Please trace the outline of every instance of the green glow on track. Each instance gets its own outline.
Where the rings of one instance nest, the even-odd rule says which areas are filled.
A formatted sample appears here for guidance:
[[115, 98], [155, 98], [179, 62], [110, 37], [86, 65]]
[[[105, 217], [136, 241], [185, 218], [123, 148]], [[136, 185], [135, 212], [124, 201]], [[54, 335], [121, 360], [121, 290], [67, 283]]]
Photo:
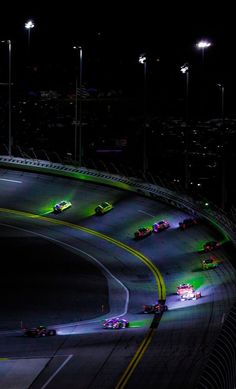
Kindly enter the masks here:
[[135, 321], [130, 322], [129, 325], [130, 328], [139, 328], [143, 327], [150, 326], [150, 325], [152, 321], [153, 317], [152, 316], [148, 319]]

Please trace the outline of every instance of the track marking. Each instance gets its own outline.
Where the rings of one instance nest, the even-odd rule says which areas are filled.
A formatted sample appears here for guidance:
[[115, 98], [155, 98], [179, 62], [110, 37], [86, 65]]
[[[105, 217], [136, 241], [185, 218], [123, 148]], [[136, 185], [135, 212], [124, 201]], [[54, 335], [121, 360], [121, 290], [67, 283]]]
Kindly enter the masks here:
[[[141, 253], [123, 243], [116, 240], [108, 236], [93, 230], [68, 222], [64, 222], [59, 220], [53, 219], [43, 216], [33, 214], [21, 211], [14, 210], [8, 209], [0, 208], [0, 212], [6, 212], [19, 215], [24, 216], [31, 218], [37, 218], [41, 220], [56, 224], [70, 227], [98, 237], [112, 243], [136, 256], [138, 258], [150, 269], [154, 276], [157, 284], [158, 292], [159, 299], [164, 300], [166, 299], [166, 289], [165, 285], [164, 280], [158, 268], [154, 265], [150, 259], [146, 257]], [[123, 389], [138, 364], [143, 356], [151, 341], [155, 332], [156, 328], [152, 326], [149, 330], [148, 333], [139, 347], [127, 368], [115, 388], [116, 389]], [[41, 389], [45, 389], [44, 385]], [[50, 381], [45, 384], [47, 385]]]
[[16, 183], [22, 183], [22, 181], [13, 180], [0, 178], [1, 181], [4, 181]]
[[[126, 293], [125, 306], [124, 311], [120, 314], [117, 316], [123, 316], [127, 313], [128, 309], [129, 299], [129, 291], [127, 287], [116, 277], [99, 261], [93, 256], [82, 250], [69, 244], [43, 234], [34, 232], [20, 227], [10, 225], [6, 223], [0, 223], [0, 225], [3, 225], [11, 228], [29, 233], [33, 235], [39, 236], [43, 238], [60, 244], [60, 245], [68, 247], [85, 255], [93, 260], [97, 265], [103, 269], [103, 273], [107, 274], [117, 282], [124, 289]], [[90, 321], [89, 323], [99, 322], [97, 320], [95, 321]], [[11, 333], [13, 332], [6, 331], [5, 334]], [[70, 324], [70, 326], [74, 326], [77, 324]], [[0, 334], [2, 334], [1, 331]]]
[[73, 356], [73, 354], [72, 354], [67, 357], [67, 358], [60, 366], [52, 375], [40, 389], [43, 389], [47, 387], [47, 386], [59, 372], [69, 361]]
[[69, 227], [75, 229], [80, 230], [91, 235], [93, 235], [112, 243], [121, 248], [122, 248], [135, 256], [139, 259], [150, 269], [153, 274], [155, 278], [158, 290], [158, 297], [162, 300], [166, 300], [166, 289], [165, 285], [164, 280], [158, 268], [154, 265], [150, 259], [146, 257], [141, 253], [137, 251], [131, 247], [121, 242], [106, 235], [91, 229], [81, 226], [68, 222], [50, 218], [45, 216], [38, 215], [22, 211], [14, 210], [10, 209], [0, 208], [0, 212], [11, 213], [17, 215], [24, 216], [30, 218], [38, 218], [39, 220], [46, 221], [50, 223]]
[[144, 211], [140, 210], [137, 211], [145, 214], [154, 218], [155, 216], [148, 213]]
[[116, 384], [115, 389], [120, 389], [124, 388], [131, 375], [135, 369], [141, 359], [152, 339], [154, 334], [154, 328], [150, 328], [148, 333], [147, 335], [139, 347], [131, 361], [128, 366], [117, 385]]

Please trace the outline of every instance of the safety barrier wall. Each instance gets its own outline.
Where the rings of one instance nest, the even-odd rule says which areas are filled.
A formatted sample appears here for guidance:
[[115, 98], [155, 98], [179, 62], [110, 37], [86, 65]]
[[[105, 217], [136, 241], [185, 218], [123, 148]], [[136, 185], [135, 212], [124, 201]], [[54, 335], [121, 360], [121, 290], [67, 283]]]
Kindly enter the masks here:
[[200, 376], [198, 384], [196, 389], [235, 389], [236, 385], [236, 314], [236, 303], [234, 305], [224, 322], [221, 332], [218, 338], [214, 348], [207, 360], [203, 371]]
[[236, 225], [222, 212], [211, 209], [206, 209], [187, 195], [179, 194], [168, 189], [159, 186], [144, 182], [135, 178], [121, 177], [121, 176], [85, 168], [79, 168], [69, 165], [65, 165], [42, 160], [25, 159], [7, 156], [0, 156], [0, 166], [12, 168], [20, 168], [22, 169], [63, 176], [90, 181], [96, 183], [117, 187], [125, 190], [132, 191], [151, 198], [160, 200], [183, 210], [190, 214], [200, 216], [204, 218], [209, 222], [212, 223], [226, 235], [234, 244], [236, 247]]
[[[226, 215], [219, 210], [205, 209], [191, 198], [186, 195], [180, 195], [166, 188], [146, 183], [134, 178], [123, 177], [116, 175], [90, 169], [73, 167], [69, 165], [65, 165], [39, 160], [34, 160], [4, 156], [0, 156], [0, 166], [8, 168], [15, 168], [51, 174], [85, 180], [105, 185], [114, 186], [125, 190], [132, 191], [151, 198], [163, 201], [175, 207], [177, 207], [192, 215], [197, 215], [204, 218], [209, 222], [212, 223], [219, 229], [236, 245], [236, 226]], [[197, 389], [235, 389], [236, 368], [235, 370], [236, 362], [235, 332], [236, 322], [236, 306], [234, 306], [226, 319], [223, 327], [212, 354], [206, 362], [206, 367], [200, 377]]]

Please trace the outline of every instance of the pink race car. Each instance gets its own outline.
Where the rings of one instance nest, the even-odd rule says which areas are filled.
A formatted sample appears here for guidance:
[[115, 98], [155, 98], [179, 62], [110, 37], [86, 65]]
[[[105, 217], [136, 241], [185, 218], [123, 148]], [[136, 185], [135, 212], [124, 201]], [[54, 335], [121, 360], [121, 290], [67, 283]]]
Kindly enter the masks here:
[[193, 286], [190, 284], [182, 283], [184, 284], [180, 284], [177, 288], [177, 292], [176, 292], [178, 295], [182, 295], [186, 293], [187, 292], [193, 292], [194, 290]]

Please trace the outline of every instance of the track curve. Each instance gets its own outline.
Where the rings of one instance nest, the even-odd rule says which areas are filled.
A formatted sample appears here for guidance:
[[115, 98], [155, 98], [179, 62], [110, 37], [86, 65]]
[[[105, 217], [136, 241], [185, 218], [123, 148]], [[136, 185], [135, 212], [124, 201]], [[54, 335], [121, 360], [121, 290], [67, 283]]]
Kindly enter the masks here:
[[[45, 224], [36, 217], [26, 221], [22, 216], [12, 217], [11, 223], [20, 228], [28, 227], [37, 233], [41, 233], [77, 247], [101, 261], [131, 291], [128, 312], [128, 317], [135, 325], [126, 331], [114, 332], [105, 332], [101, 327], [100, 318], [96, 321], [71, 325], [68, 331], [64, 330], [64, 335], [42, 342], [23, 339], [19, 336], [0, 336], [2, 358], [38, 358], [38, 363], [45, 358], [45, 365], [39, 376], [32, 385], [32, 389], [42, 388], [46, 382], [48, 389], [68, 387], [112, 388], [116, 382], [117, 387], [152, 387], [158, 383], [161, 388], [174, 387], [194, 387], [198, 373], [219, 331], [223, 315], [227, 313], [235, 297], [235, 272], [228, 260], [229, 255], [224, 247], [218, 251], [224, 263], [216, 270], [204, 273], [200, 269], [199, 243], [215, 238], [218, 233], [207, 226], [203, 224], [183, 233], [178, 230], [178, 222], [187, 216], [182, 212], [163, 204], [112, 188], [100, 187], [96, 185], [34, 174], [3, 170], [2, 175], [11, 181], [0, 182], [1, 188], [0, 200], [1, 208], [10, 208], [61, 220], [65, 225], [52, 223], [53, 227]], [[139, 252], [146, 258], [160, 271], [166, 286], [169, 310], [149, 336], [152, 317], [141, 314], [141, 308], [144, 303], [152, 303], [157, 297], [156, 279], [146, 264], [131, 255], [132, 252]], [[171, 229], [138, 242], [133, 241], [133, 231], [141, 225], [151, 225], [155, 220], [168, 219], [171, 225]], [[176, 287], [181, 282], [192, 282], [196, 289], [201, 289], [203, 298], [195, 302], [180, 303], [175, 293]], [[85, 237], [85, 231], [71, 231], [67, 222], [95, 231], [130, 247], [131, 253], [124, 252], [120, 247], [116, 247], [94, 235]], [[94, 216], [94, 207], [105, 199], [115, 204], [114, 210], [100, 219]], [[51, 215], [52, 204], [65, 198], [69, 199], [73, 205], [71, 209], [59, 216]], [[0, 212], [1, 223], [9, 223], [9, 217]], [[134, 357], [142, 344], [146, 345], [139, 352], [134, 363]], [[118, 294], [115, 300], [119, 303]]]

